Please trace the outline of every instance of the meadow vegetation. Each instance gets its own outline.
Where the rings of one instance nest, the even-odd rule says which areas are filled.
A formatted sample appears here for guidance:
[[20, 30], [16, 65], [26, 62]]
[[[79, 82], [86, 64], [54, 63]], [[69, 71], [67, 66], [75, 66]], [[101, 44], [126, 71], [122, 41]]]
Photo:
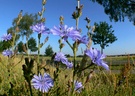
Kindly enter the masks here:
[[[64, 17], [60, 15], [59, 21], [60, 19], [60, 25], [51, 29], [47, 28], [44, 23], [46, 18], [43, 18], [43, 14], [45, 10], [44, 6], [45, 6], [47, 0], [42, 0], [42, 10], [38, 14], [41, 20], [36, 20], [36, 24], [29, 25], [30, 23], [29, 22], [21, 23], [25, 21], [22, 15], [22, 10], [19, 14], [14, 23], [14, 28], [13, 32], [9, 32], [3, 36], [1, 44], [3, 49], [2, 50], [2, 54], [0, 54], [0, 96], [100, 96], [98, 95], [105, 96], [135, 96], [135, 57], [129, 55], [122, 57], [107, 57], [101, 52], [97, 49], [91, 47], [92, 41], [92, 37], [94, 34], [95, 27], [90, 25], [90, 20], [87, 16], [85, 20], [87, 23], [86, 27], [88, 30], [87, 35], [82, 36], [80, 29], [78, 27], [78, 22], [79, 18], [82, 14], [83, 5], [80, 5], [79, 0], [78, 1], [78, 5], [72, 15], [73, 19], [75, 19], [76, 23], [76, 28], [70, 27], [64, 24]], [[46, 35], [48, 34], [57, 35], [61, 38], [58, 40], [59, 50], [58, 52], [49, 54], [52, 57], [41, 56], [40, 50], [44, 44], [48, 41], [48, 36], [46, 36], [46, 40], [42, 41], [41, 40], [42, 35]], [[21, 42], [19, 48], [16, 43], [16, 39], [21, 28], [24, 28], [22, 32], [26, 34], [26, 43]], [[29, 34], [24, 32], [35, 32], [38, 34], [38, 44], [31, 44], [29, 40]], [[64, 46], [64, 42], [68, 45], [73, 53], [73, 57], [67, 56], [61, 51]], [[86, 48], [82, 57], [77, 57], [76, 53], [80, 44], [86, 45]], [[30, 51], [37, 51], [37, 55], [31, 56]], [[73, 41], [69, 43], [69, 37]], [[18, 48], [22, 49], [18, 53]], [[49, 45], [49, 50], [52, 49]], [[19, 25], [23, 23], [25, 25]], [[28, 25], [26, 24], [24, 23], [29, 23]], [[48, 51], [46, 53], [47, 56]]]
[[[131, 63], [127, 60], [130, 59], [131, 61], [132, 57], [111, 57], [106, 58], [109, 62], [110, 58], [111, 58], [114, 60], [119, 60], [119, 62], [122, 62], [122, 60], [126, 60], [128, 61], [124, 63], [126, 64], [118, 65], [109, 64], [109, 67], [114, 69], [112, 70], [119, 70], [120, 72], [107, 71], [99, 67], [97, 67], [97, 70], [101, 70], [100, 71], [96, 71], [96, 70], [93, 72], [92, 71], [92, 69], [87, 69], [84, 73], [84, 77], [81, 77], [83, 84], [88, 85], [83, 90], [81, 94], [77, 93], [76, 92], [75, 96], [98, 96], [102, 94], [102, 96], [134, 96], [135, 94], [135, 73], [130, 72], [133, 71], [135, 71], [133, 62]], [[25, 62], [22, 58], [22, 60], [20, 63], [21, 56], [17, 56], [14, 60], [14, 63], [18, 65], [13, 65], [13, 66], [10, 71], [10, 76], [7, 68], [8, 64], [7, 57], [2, 57], [4, 56], [0, 55], [0, 95], [3, 96], [8, 96], [9, 91], [13, 92], [12, 95], [15, 96], [29, 96], [29, 92], [28, 91], [29, 89], [28, 84], [23, 75], [22, 66]], [[58, 85], [61, 89], [59, 91], [59, 96], [67, 96], [68, 94], [68, 85], [67, 87], [69, 81], [72, 77], [72, 71], [70, 68], [69, 70], [65, 68], [62, 67], [60, 68]], [[43, 57], [43, 55], [40, 59], [42, 63], [42, 68], [46, 68], [46, 72], [48, 72], [53, 78], [53, 73], [56, 69], [54, 64], [51, 63], [51, 57]], [[53, 90], [45, 95], [49, 96], [55, 96], [57, 95], [55, 91], [57, 90], [55, 90], [57, 86], [56, 86], [52, 89], [50, 90]], [[33, 89], [33, 95], [36, 96], [40, 96], [37, 90]], [[90, 80], [87, 82], [86, 81], [90, 71], [91, 71], [92, 72], [91, 76]], [[9, 83], [9, 80], [13, 81], [12, 82], [12, 89]], [[36, 69], [34, 66], [33, 70], [36, 74]], [[45, 69], [42, 69], [41, 73], [42, 72], [43, 73]], [[79, 58], [77, 58], [78, 61], [82, 60]], [[68, 59], [73, 59], [72, 57]], [[37, 62], [33, 63], [36, 64], [36, 63]]]

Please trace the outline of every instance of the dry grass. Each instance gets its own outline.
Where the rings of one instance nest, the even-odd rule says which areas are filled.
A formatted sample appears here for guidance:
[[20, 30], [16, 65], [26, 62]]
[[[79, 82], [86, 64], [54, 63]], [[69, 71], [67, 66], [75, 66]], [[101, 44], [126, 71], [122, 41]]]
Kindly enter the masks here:
[[[128, 57], [127, 59], [127, 63], [122, 66], [121, 69], [122, 69], [120, 74], [116, 74], [111, 72], [105, 72], [99, 68], [100, 71], [96, 72], [89, 73], [90, 71], [91, 70], [87, 70], [81, 78], [74, 77], [80, 81], [82, 81], [84, 86], [85, 86], [84, 89], [81, 94], [75, 93], [76, 95], [74, 96], [100, 96], [98, 95], [107, 96], [134, 96], [135, 94], [135, 74], [132, 74], [131, 72], [134, 68], [133, 64], [129, 62], [131, 58], [132, 57]], [[9, 83], [11, 81], [13, 85], [13, 89], [14, 93], [15, 96], [28, 96], [29, 94], [29, 89], [28, 85], [23, 76], [22, 66], [25, 62], [24, 63], [24, 58], [21, 60], [20, 61], [21, 57], [20, 56], [16, 58], [13, 59], [13, 61], [9, 60], [8, 62], [8, 58], [1, 55], [0, 56], [0, 95], [4, 94], [8, 94], [9, 90], [11, 87]], [[60, 92], [59, 96], [67, 96], [68, 92], [68, 86], [66, 86], [72, 82], [72, 74], [73, 70], [60, 68], [60, 70], [58, 74], [59, 76], [57, 80], [57, 85], [56, 82], [54, 86], [52, 89], [48, 94], [50, 95], [48, 96], [52, 96], [56, 95], [56, 89], [60, 88], [59, 92]], [[41, 61], [41, 65], [40, 67], [42, 68], [41, 73], [45, 73], [43, 72], [45, 71], [51, 75], [52, 78], [53, 76], [53, 74], [56, 69], [54, 64], [49, 64], [46, 60], [51, 59], [49, 58], [42, 57], [40, 60]], [[33, 92], [34, 96], [37, 96], [37, 90], [33, 89]], [[36, 73], [36, 63], [35, 61], [33, 72]], [[88, 82], [86, 82], [88, 76], [91, 76]], [[8, 69], [11, 69], [9, 73]], [[11, 65], [9, 67], [9, 64], [13, 64]], [[15, 63], [10, 63], [13, 62]], [[10, 73], [10, 77], [9, 75]]]

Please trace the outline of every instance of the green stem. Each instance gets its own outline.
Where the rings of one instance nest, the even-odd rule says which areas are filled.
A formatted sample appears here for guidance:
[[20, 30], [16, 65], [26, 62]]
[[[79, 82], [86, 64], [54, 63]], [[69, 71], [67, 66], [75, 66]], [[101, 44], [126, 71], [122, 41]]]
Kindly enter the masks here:
[[[74, 68], [73, 72], [73, 76], [72, 89], [72, 96], [74, 93], [74, 83], [76, 71], [76, 46], [75, 45], [73, 49], [74, 57], [73, 61], [74, 59], [73, 63], [74, 61], [73, 66], [73, 70]], [[76, 42], [75, 43], [76, 45]]]
[[80, 18], [76, 18], [76, 29], [78, 29], [79, 19]]
[[73, 76], [73, 80], [74, 82], [74, 78], [76, 69], [76, 51], [74, 49], [73, 53], [74, 51], [74, 63], [73, 70], [74, 68]]
[[61, 45], [62, 47], [61, 43], [62, 45], [62, 38], [60, 38], [60, 43], [59, 41], [60, 49], [60, 53], [62, 50]]
[[72, 45], [67, 41], [69, 40], [66, 40], [67, 44], [69, 45], [72, 50], [73, 50], [73, 49]]
[[81, 72], [87, 69], [93, 65], [93, 63], [84, 68], [79, 70], [78, 72]]
[[38, 34], [38, 51], [37, 64], [37, 74], [39, 74], [39, 62], [40, 50], [40, 42], [41, 34]]
[[31, 83], [30, 81], [28, 82], [30, 91], [30, 95], [33, 96], [32, 92]]
[[[76, 67], [76, 46], [74, 46], [75, 48], [73, 49], [74, 57], [74, 63], [73, 70], [74, 68], [73, 78], [75, 75]], [[76, 45], [76, 42], [75, 43]]]

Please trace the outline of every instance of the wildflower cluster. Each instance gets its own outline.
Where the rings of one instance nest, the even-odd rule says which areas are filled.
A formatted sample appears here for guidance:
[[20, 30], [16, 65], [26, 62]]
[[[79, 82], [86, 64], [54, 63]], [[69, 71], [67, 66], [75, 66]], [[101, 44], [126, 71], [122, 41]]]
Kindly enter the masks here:
[[[88, 39], [86, 35], [85, 37], [85, 35], [81, 37], [81, 35], [79, 31], [72, 27], [67, 28], [69, 27], [66, 25], [61, 25], [58, 27], [54, 27], [54, 28], [49, 31], [51, 32], [47, 31], [50, 29], [46, 29], [46, 27], [42, 24], [44, 23], [39, 23], [35, 25], [30, 27], [33, 31], [35, 31], [39, 34], [46, 33], [44, 34], [52, 33], [53, 35], [57, 35], [61, 37], [63, 37], [61, 38], [65, 40], [63, 41], [67, 41], [69, 37], [70, 38], [74, 41], [76, 41], [79, 45], [79, 43], [88, 44], [89, 38]], [[35, 89], [39, 89], [40, 91], [44, 93], [44, 92], [48, 92], [51, 87], [52, 89], [54, 82], [52, 78], [51, 78], [49, 74], [45, 73], [44, 72], [44, 76], [41, 76], [39, 73], [39, 76], [35, 75], [34, 76], [32, 80], [32, 85], [33, 85]], [[99, 66], [101, 66], [105, 68], [107, 70], [109, 70], [109, 67], [103, 60], [106, 56], [103, 54], [98, 50], [94, 48], [90, 48], [90, 49], [85, 50], [85, 54], [91, 58], [92, 62], [93, 63]], [[55, 54], [54, 61], [61, 62], [61, 63], [66, 65], [68, 69], [73, 67], [73, 63], [68, 61], [68, 60], [65, 55], [61, 52], [58, 52]], [[74, 90], [78, 92], [79, 94], [84, 87], [81, 82], [76, 81], [74, 82], [75, 88]]]
[[[34, 66], [34, 60], [31, 60], [30, 63], [28, 58], [25, 58], [25, 63], [23, 66], [23, 74], [26, 80], [29, 84], [29, 87], [32, 95], [32, 88], [33, 87], [43, 93], [48, 93], [51, 89], [53, 87], [56, 85], [57, 89], [57, 93], [59, 87], [57, 85], [58, 82], [56, 81], [60, 79], [58, 77], [59, 71], [61, 69], [57, 68], [54, 72], [54, 78], [50, 77], [52, 76], [46, 72], [45, 68], [43, 68], [45, 71], [42, 76], [41, 74], [39, 66], [40, 62], [39, 58], [40, 52], [40, 48], [44, 45], [40, 43], [40, 38], [42, 34], [46, 35], [50, 34], [60, 36], [62, 40], [68, 43], [68, 44], [71, 48], [74, 54], [73, 59], [74, 57], [74, 59], [73, 63], [68, 61], [68, 59], [62, 51], [60, 49], [60, 52], [56, 52], [53, 59], [57, 63], [66, 65], [67, 69], [73, 69], [72, 73], [73, 73], [72, 77], [73, 76], [71, 81], [73, 81], [70, 87], [71, 89], [72, 90], [68, 92], [71, 92], [73, 95], [74, 91], [80, 94], [83, 90], [85, 86], [84, 87], [83, 82], [79, 82], [79, 79], [81, 78], [78, 77], [77, 76], [79, 72], [80, 70], [84, 70], [86, 68], [82, 69], [81, 69], [79, 64], [76, 63], [76, 54], [78, 47], [79, 44], [81, 43], [86, 45], [86, 46], [91, 42], [92, 38], [92, 34], [89, 34], [91, 35], [87, 37], [86, 35], [82, 36], [80, 30], [77, 29], [79, 28], [69, 27], [67, 25], [61, 24], [57, 27], [55, 26], [51, 29], [50, 29], [46, 27], [44, 22], [42, 22], [43, 18], [40, 19], [42, 19], [41, 22], [38, 23], [34, 25], [30, 26], [30, 28], [33, 32], [37, 32], [38, 36], [38, 58], [35, 59], [39, 59], [37, 61], [37, 72], [36, 74], [31, 71], [33, 71], [32, 69]], [[102, 60], [107, 57], [98, 50], [89, 46], [84, 52], [84, 55], [90, 58], [92, 62], [88, 65], [92, 65], [95, 64], [104, 68], [109, 71], [109, 67], [105, 61]], [[77, 8], [78, 12], [74, 12], [72, 16], [75, 18], [73, 19], [78, 19], [81, 15], [82, 8], [83, 6]], [[12, 55], [14, 53], [8, 49], [2, 52], [3, 55], [8, 57]], [[6, 41], [11, 40], [12, 36], [11, 34], [5, 34], [2, 38], [3, 41]], [[73, 45], [71, 45], [68, 41], [69, 37], [70, 38], [74, 41]], [[42, 17], [43, 11], [45, 10], [43, 6], [43, 10], [42, 10], [39, 15]], [[45, 5], [46, 0], [43, 0], [43, 5]], [[48, 40], [48, 36], [47, 39], [46, 38], [45, 42]], [[52, 63], [56, 64], [54, 62]], [[82, 62], [85, 63], [87, 62]], [[76, 80], [76, 76], [77, 78]], [[58, 78], [57, 80], [56, 79], [57, 78]], [[30, 86], [32, 85], [32, 87]], [[39, 75], [36, 75], [37, 74]]]

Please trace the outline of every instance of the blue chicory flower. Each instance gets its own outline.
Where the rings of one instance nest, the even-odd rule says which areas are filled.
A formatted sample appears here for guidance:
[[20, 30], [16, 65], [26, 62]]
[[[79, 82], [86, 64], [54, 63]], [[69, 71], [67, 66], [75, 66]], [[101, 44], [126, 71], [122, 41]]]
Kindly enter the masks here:
[[1, 37], [3, 41], [5, 40], [6, 41], [11, 40], [12, 36], [10, 33], [9, 34], [5, 34]]
[[80, 38], [81, 38], [80, 32], [74, 28], [73, 27], [69, 27], [66, 25], [61, 25], [58, 27], [54, 26], [54, 28], [50, 30], [53, 35], [58, 35], [64, 39], [65, 41], [69, 38], [68, 37], [72, 38], [73, 41], [75, 41]]
[[51, 78], [49, 74], [45, 73], [44, 74], [43, 76], [39, 74], [39, 76], [35, 75], [34, 76], [32, 80], [31, 79], [32, 85], [33, 87], [38, 90], [39, 88], [39, 91], [44, 92], [42, 93], [46, 92], [47, 93], [51, 87], [52, 88], [54, 86], [54, 82], [52, 78]]
[[65, 55], [61, 52], [57, 52], [59, 53], [56, 53], [54, 60], [55, 61], [61, 62], [66, 65], [68, 69], [73, 67], [73, 66], [72, 62], [68, 62], [68, 60]]
[[37, 23], [36, 25], [30, 26], [30, 29], [34, 30], [33, 31], [38, 33], [39, 34], [46, 34], [44, 35], [49, 34], [49, 29], [46, 27], [45, 27], [44, 23]]
[[11, 56], [13, 54], [12, 51], [8, 50], [5, 50], [1, 53], [5, 56]]
[[86, 35], [85, 35], [77, 40], [79, 41], [77, 42], [82, 43], [87, 45], [89, 41], [89, 37], [88, 39]]
[[54, 61], [56, 61], [61, 62], [65, 64], [65, 62], [69, 61], [68, 60], [65, 55], [61, 52], [57, 52], [55, 56]]
[[65, 63], [67, 67], [67, 69], [69, 69], [73, 67], [73, 63], [71, 62], [67, 62]]
[[97, 66], [102, 66], [103, 67], [107, 70], [109, 70], [109, 66], [106, 64], [107, 63], [102, 60], [106, 57], [104, 54], [100, 54], [102, 53], [98, 50], [94, 48], [91, 48], [87, 50], [86, 49], [85, 54], [90, 57], [93, 63], [99, 65]]
[[82, 82], [74, 81], [75, 89], [74, 87], [75, 91], [78, 91], [76, 92], [80, 93], [84, 87], [82, 84]]

